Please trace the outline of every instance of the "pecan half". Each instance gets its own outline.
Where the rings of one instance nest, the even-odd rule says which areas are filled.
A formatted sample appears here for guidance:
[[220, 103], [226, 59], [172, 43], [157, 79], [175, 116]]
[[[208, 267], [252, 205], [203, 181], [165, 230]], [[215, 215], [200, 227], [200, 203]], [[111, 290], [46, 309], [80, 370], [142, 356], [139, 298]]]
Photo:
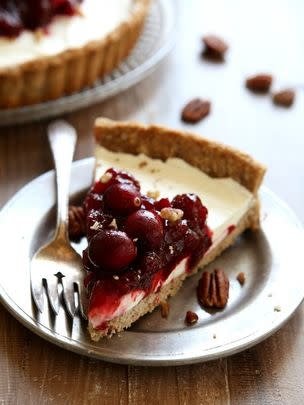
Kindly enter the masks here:
[[213, 308], [224, 308], [227, 304], [229, 293], [229, 281], [226, 275], [223, 270], [216, 269], [211, 273], [207, 272], [203, 272], [202, 276], [199, 282], [197, 293], [198, 295], [198, 299], [202, 306]]
[[291, 89], [287, 89], [273, 94], [272, 97], [274, 104], [279, 105], [285, 107], [289, 107], [293, 104], [295, 97], [295, 92]]
[[211, 104], [209, 101], [200, 99], [201, 98], [195, 98], [186, 105], [183, 109], [181, 115], [181, 117], [184, 122], [191, 123], [193, 124], [198, 122], [209, 114], [211, 106]]
[[268, 92], [271, 86], [272, 82], [272, 76], [268, 74], [259, 74], [254, 76], [247, 78], [246, 83], [246, 87], [250, 90], [254, 92], [257, 92], [264, 93]]
[[187, 325], [191, 325], [195, 324], [198, 320], [198, 316], [195, 312], [189, 311], [187, 311], [185, 319], [185, 321]]
[[68, 228], [69, 236], [72, 240], [76, 240], [80, 238], [85, 235], [86, 231], [85, 213], [83, 207], [81, 206], [76, 206], [70, 205], [72, 206], [69, 206], [68, 214], [69, 226]]
[[228, 49], [228, 46], [226, 42], [221, 38], [215, 35], [207, 35], [203, 37], [203, 42], [205, 45], [205, 53], [211, 56], [218, 57], [223, 57], [225, 53]]

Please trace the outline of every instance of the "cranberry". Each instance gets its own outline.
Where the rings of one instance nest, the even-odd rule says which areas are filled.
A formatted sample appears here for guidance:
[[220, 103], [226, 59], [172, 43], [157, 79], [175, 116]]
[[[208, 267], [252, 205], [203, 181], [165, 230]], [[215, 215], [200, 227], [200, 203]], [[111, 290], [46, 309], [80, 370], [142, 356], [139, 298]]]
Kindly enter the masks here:
[[90, 260], [88, 256], [88, 248], [87, 248], [83, 251], [82, 255], [83, 265], [86, 271], [91, 272], [93, 271], [96, 272], [100, 269], [99, 268], [93, 264]]
[[111, 186], [105, 191], [104, 196], [104, 200], [105, 208], [117, 215], [127, 215], [139, 209], [141, 205], [141, 199], [140, 194], [137, 188], [132, 184], [126, 184], [115, 184]]
[[144, 195], [141, 196], [142, 203], [142, 207], [143, 209], [154, 210], [155, 206], [154, 208], [154, 200], [151, 198]]
[[181, 222], [167, 227], [165, 236], [165, 240], [168, 245], [173, 247], [174, 254], [180, 254], [181, 252], [188, 253], [195, 251], [198, 245], [199, 239], [199, 235], [191, 229], [189, 227], [186, 220], [182, 220]]
[[206, 207], [204, 207], [200, 199], [197, 195], [188, 193], [188, 194], [177, 195], [172, 201], [172, 206], [179, 209], [183, 210], [184, 214], [183, 218], [193, 221], [197, 222], [199, 226], [203, 226], [206, 220], [208, 211]]
[[154, 206], [156, 210], [160, 211], [164, 208], [168, 208], [171, 207], [171, 204], [168, 198], [162, 198], [159, 200], [154, 202]]
[[114, 230], [102, 230], [92, 238], [89, 244], [88, 255], [91, 262], [96, 266], [100, 266], [106, 271], [115, 272], [126, 268], [136, 258], [137, 250], [134, 243], [125, 232]]
[[[129, 173], [125, 171], [117, 171], [117, 173], [118, 173], [116, 178], [117, 182], [121, 183], [122, 184], [131, 184], [135, 186], [139, 191], [140, 189], [140, 185], [138, 181]], [[111, 169], [114, 170], [116, 169]]]
[[208, 250], [212, 243], [212, 241], [209, 235], [208, 227], [206, 225], [204, 228], [200, 230], [200, 237], [199, 242], [196, 248], [193, 252], [190, 262], [190, 267], [193, 267], [198, 264], [201, 259], [206, 252]]
[[21, 32], [22, 28], [22, 23], [18, 11], [14, 2], [6, 0], [3, 4], [0, 5], [0, 35], [6, 35], [10, 37], [17, 36]]
[[80, 4], [82, 0], [1, 0], [0, 9], [0, 36], [14, 37], [19, 35], [23, 29], [35, 30], [40, 27], [44, 27], [49, 24], [53, 17], [59, 14], [70, 15], [74, 14], [78, 5]]
[[103, 176], [101, 176], [101, 179], [97, 181], [93, 187], [93, 191], [97, 193], [102, 193], [111, 185], [120, 183], [121, 184], [131, 184], [135, 186], [138, 190], [140, 190], [140, 186], [138, 181], [129, 173], [125, 171], [118, 171], [120, 170], [114, 168], [110, 168], [105, 172]]
[[139, 268], [144, 270], [146, 272], [154, 273], [161, 269], [162, 265], [162, 261], [159, 255], [155, 252], [147, 252], [142, 255], [139, 265]]
[[75, 12], [75, 7], [79, 1], [77, 0], [53, 0], [53, 7], [55, 8], [56, 12], [56, 14], [71, 15], [73, 15]]
[[102, 194], [103, 194], [106, 189], [112, 183], [111, 179], [109, 182], [105, 183], [104, 183], [99, 180], [97, 181], [96, 181], [91, 190], [91, 193]]
[[[141, 271], [142, 275], [141, 284], [142, 288], [153, 291], [157, 283], [161, 280], [161, 276], [155, 279], [155, 275], [158, 271], [162, 269], [163, 265], [161, 257], [157, 253], [153, 252], [146, 252], [141, 258], [138, 266]], [[154, 281], [152, 284], [152, 279]]]
[[98, 210], [102, 209], [103, 205], [103, 196], [95, 193], [89, 193], [86, 197], [84, 201], [84, 208], [86, 213], [87, 213], [91, 210]]
[[113, 216], [102, 212], [97, 210], [90, 210], [88, 214], [87, 215], [87, 235], [88, 239], [90, 239], [102, 229], [103, 229], [109, 226], [113, 219]]
[[160, 246], [163, 239], [164, 230], [162, 221], [160, 217], [156, 212], [140, 209], [132, 214], [128, 217], [125, 223], [124, 229], [129, 236], [133, 238], [139, 238], [139, 244], [145, 248], [152, 249], [156, 249]]
[[38, 27], [47, 25], [51, 21], [52, 15], [52, 6], [50, 0], [27, 0], [28, 7], [26, 11], [23, 16], [24, 25], [29, 29], [34, 30]]

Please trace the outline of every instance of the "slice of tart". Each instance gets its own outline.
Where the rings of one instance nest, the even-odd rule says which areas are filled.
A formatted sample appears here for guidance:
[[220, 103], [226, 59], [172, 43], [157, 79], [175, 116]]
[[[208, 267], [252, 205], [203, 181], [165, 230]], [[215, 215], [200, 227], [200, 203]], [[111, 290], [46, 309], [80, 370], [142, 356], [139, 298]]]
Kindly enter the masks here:
[[117, 67], [133, 48], [142, 30], [145, 18], [149, 10], [150, 0], [1, 0], [0, 5], [0, 108], [11, 108], [40, 102], [57, 98], [80, 90], [91, 85], [99, 78], [103, 77]]
[[96, 149], [96, 180], [84, 201], [87, 228], [88, 246], [83, 255], [84, 266], [87, 273], [86, 284], [89, 295], [89, 330], [93, 340], [122, 331], [142, 316], [151, 311], [169, 296], [176, 294], [184, 279], [211, 261], [235, 241], [238, 235], [248, 228], [255, 230], [259, 227], [259, 203], [257, 194], [266, 169], [248, 156], [236, 150], [194, 135], [157, 126], [144, 126], [137, 123], [114, 122], [107, 119], [97, 119], [95, 125]]

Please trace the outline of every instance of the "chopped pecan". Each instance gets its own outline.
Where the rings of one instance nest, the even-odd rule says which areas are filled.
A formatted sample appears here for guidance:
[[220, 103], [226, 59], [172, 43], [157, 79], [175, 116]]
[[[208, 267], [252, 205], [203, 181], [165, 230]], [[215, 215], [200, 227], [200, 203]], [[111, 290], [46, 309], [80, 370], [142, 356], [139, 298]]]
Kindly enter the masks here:
[[293, 104], [295, 97], [295, 92], [291, 89], [287, 89], [279, 92], [277, 92], [272, 95], [272, 99], [274, 103], [274, 104], [279, 105], [285, 107], [289, 107]]
[[75, 206], [71, 205], [70, 207], [69, 205], [68, 216], [68, 228], [69, 236], [72, 240], [76, 240], [80, 238], [85, 235], [86, 231], [86, 227], [85, 214], [84, 210], [82, 206]]
[[168, 221], [173, 223], [179, 220], [183, 217], [184, 212], [180, 209], [168, 207], [164, 207], [166, 208], [162, 208], [160, 212], [160, 216], [164, 219], [168, 220]]
[[184, 122], [191, 123], [193, 124], [198, 122], [209, 114], [211, 106], [211, 104], [209, 101], [200, 99], [201, 98], [196, 98], [191, 101], [183, 108], [182, 112], [181, 117]]
[[195, 324], [198, 320], [198, 316], [195, 312], [189, 311], [187, 311], [185, 319], [185, 323], [186, 321], [187, 325], [191, 325]]
[[237, 279], [241, 286], [245, 285], [244, 284], [246, 279], [245, 280], [245, 276], [244, 272], [240, 272], [237, 276]]
[[160, 303], [161, 311], [161, 315], [163, 318], [167, 318], [169, 314], [169, 303], [166, 301], [161, 301]]
[[198, 299], [202, 306], [213, 308], [224, 308], [227, 304], [229, 293], [229, 281], [226, 275], [223, 270], [216, 269], [211, 273], [207, 272], [203, 272], [202, 276], [199, 282], [197, 293], [198, 293]]
[[268, 92], [271, 86], [272, 82], [272, 76], [268, 74], [259, 74], [254, 76], [247, 78], [246, 83], [246, 87], [250, 90], [254, 92], [257, 92], [264, 93]]
[[223, 57], [225, 53], [228, 49], [228, 46], [226, 42], [221, 38], [215, 35], [207, 35], [202, 38], [206, 48], [204, 52], [210, 56], [219, 57]]
[[108, 183], [112, 178], [113, 177], [112, 173], [107, 172], [103, 174], [100, 179], [100, 182], [104, 184]]

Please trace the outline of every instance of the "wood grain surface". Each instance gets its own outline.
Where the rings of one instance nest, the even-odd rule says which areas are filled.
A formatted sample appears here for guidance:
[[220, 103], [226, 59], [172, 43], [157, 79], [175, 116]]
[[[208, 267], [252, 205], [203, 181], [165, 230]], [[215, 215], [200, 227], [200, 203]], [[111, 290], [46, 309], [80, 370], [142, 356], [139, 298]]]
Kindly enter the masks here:
[[[100, 115], [116, 119], [137, 119], [148, 123], [153, 122], [194, 130], [206, 136], [238, 147], [250, 153], [269, 167], [265, 183], [293, 208], [302, 221], [304, 220], [304, 116], [303, 112], [304, 58], [304, 4], [299, 0], [242, 1], [238, 0], [181, 0], [177, 2], [176, 48], [152, 76], [133, 88], [101, 104], [63, 117], [76, 127], [79, 137], [75, 159], [92, 155], [93, 147], [91, 129], [94, 118]], [[256, 346], [232, 357], [197, 365], [161, 368], [155, 368], [115, 365], [79, 356], [52, 345], [30, 332], [15, 320], [4, 308], [0, 305], [0, 404], [70, 404], [263, 404], [300, 405], [304, 403], [304, 314], [302, 306], [280, 331]], [[45, 122], [0, 129], [0, 203], [1, 207], [22, 186], [45, 171], [52, 169], [52, 162], [47, 142]], [[260, 72], [271, 72], [275, 78], [273, 89], [292, 86], [297, 89], [296, 105], [289, 109], [274, 107], [269, 96], [254, 96], [243, 87], [246, 76]], [[213, 63], [201, 57], [201, 36], [209, 32], [222, 35], [231, 46], [224, 63]], [[181, 109], [193, 96], [212, 100], [212, 112], [205, 120], [193, 127], [182, 123], [179, 118]]]

